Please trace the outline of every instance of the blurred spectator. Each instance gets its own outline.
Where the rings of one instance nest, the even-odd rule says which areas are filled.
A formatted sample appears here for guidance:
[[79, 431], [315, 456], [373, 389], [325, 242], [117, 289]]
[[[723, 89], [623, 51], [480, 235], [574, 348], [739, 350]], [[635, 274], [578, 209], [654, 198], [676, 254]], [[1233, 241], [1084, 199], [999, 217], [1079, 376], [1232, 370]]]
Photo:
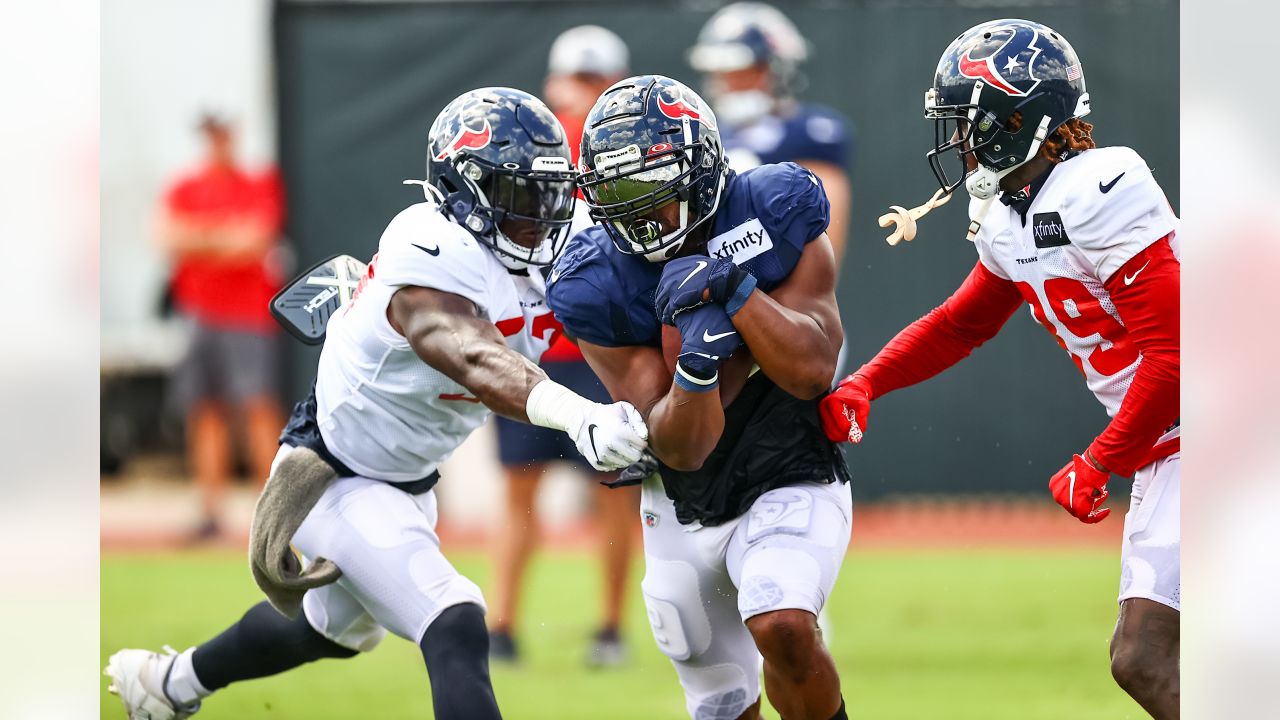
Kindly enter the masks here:
[[808, 43], [787, 17], [769, 4], [740, 1], [724, 7], [707, 21], [688, 57], [693, 68], [704, 75], [705, 94], [713, 107], [732, 170], [740, 172], [759, 165], [793, 161], [810, 170], [821, 179], [831, 204], [831, 219], [827, 232], [840, 266], [846, 245], [851, 199], [850, 175], [853, 164], [853, 142], [848, 121], [828, 106], [800, 102], [793, 97], [803, 83], [798, 67], [808, 57]]
[[[614, 479], [594, 472], [563, 433], [497, 417], [498, 446], [507, 481], [506, 516], [497, 537], [495, 583], [490, 645], [493, 658], [509, 661], [518, 659], [515, 635], [523, 575], [537, 540], [536, 490], [549, 461], [568, 460], [587, 472], [595, 489], [594, 500], [604, 578], [602, 620], [586, 661], [593, 666], [615, 666], [625, 661], [625, 649], [620, 634], [620, 621], [639, 503], [638, 487], [608, 489], [595, 481]], [[572, 156], [576, 159], [586, 116], [601, 92], [628, 74], [629, 52], [624, 42], [610, 30], [586, 24], [563, 32], [552, 45], [543, 97], [566, 129]], [[612, 402], [607, 392], [586, 363], [576, 345], [562, 337], [542, 357], [541, 366], [553, 380], [596, 402]], [[582, 229], [591, 221], [584, 212], [579, 212], [572, 230]]]
[[202, 167], [174, 182], [165, 195], [158, 237], [175, 264], [170, 287], [174, 307], [191, 321], [192, 333], [187, 356], [175, 369], [172, 381], [173, 398], [186, 415], [187, 461], [202, 494], [204, 520], [194, 533], [197, 539], [211, 539], [220, 534], [218, 517], [235, 458], [231, 427], [240, 427], [249, 468], [259, 482], [266, 481], [284, 419], [278, 402], [279, 338], [267, 304], [280, 284], [271, 262], [279, 241], [284, 209], [282, 187], [275, 169], [253, 175], [236, 164], [233, 127], [225, 117], [205, 114], [199, 125], [206, 152]]

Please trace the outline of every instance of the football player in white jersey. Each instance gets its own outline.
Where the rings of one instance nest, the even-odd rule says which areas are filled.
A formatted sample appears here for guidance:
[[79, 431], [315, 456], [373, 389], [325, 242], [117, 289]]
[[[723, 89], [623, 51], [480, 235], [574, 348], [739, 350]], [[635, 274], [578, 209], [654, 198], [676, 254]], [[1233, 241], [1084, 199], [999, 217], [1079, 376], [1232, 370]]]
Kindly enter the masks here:
[[355, 296], [330, 319], [313, 394], [297, 406], [285, 430], [269, 485], [296, 470], [297, 457], [321, 459], [336, 474], [304, 513], [291, 543], [309, 560], [334, 562], [342, 575], [336, 582], [307, 590], [292, 620], [263, 601], [222, 634], [182, 653], [123, 650], [112, 656], [107, 671], [132, 720], [185, 718], [199, 709], [202, 699], [229, 683], [274, 674], [317, 659], [350, 657], [375, 647], [388, 630], [420, 645], [429, 674], [436, 718], [499, 718], [488, 670], [488, 642], [481, 591], [443, 557], [435, 531], [437, 467], [492, 412], [569, 433], [581, 453], [600, 471], [622, 468], [640, 459], [648, 432], [632, 405], [592, 403], [549, 380], [535, 363], [561, 329], [546, 305], [542, 272], [563, 244], [573, 209], [574, 178], [563, 128], [540, 99], [510, 88], [485, 88], [461, 95], [439, 114], [429, 133], [427, 201], [408, 207], [390, 222]]
[[[1133, 478], [1132, 498], [1124, 529], [1119, 617], [1111, 643], [1111, 669], [1116, 682], [1156, 719], [1178, 718], [1180, 581], [1179, 322], [1180, 266], [1176, 238], [1178, 221], [1142, 157], [1127, 147], [1096, 148], [1086, 121], [1090, 103], [1079, 59], [1064, 37], [1037, 22], [999, 20], [972, 27], [953, 42], [943, 54], [925, 104], [926, 117], [935, 121], [937, 142], [928, 157], [946, 194], [964, 184], [972, 199], [970, 233], [978, 252], [978, 263], [960, 288], [943, 304], [899, 333], [871, 361], [842, 381], [822, 405], [825, 429], [831, 438], [858, 442], [866, 429], [870, 400], [941, 373], [994, 335], [1022, 303], [1072, 357], [1089, 387], [1113, 418], [1101, 434], [1049, 480], [1054, 499], [1085, 524], [1106, 519], [1107, 482], [1111, 474]], [[960, 179], [950, 180], [940, 161], [954, 149], [965, 164]]]

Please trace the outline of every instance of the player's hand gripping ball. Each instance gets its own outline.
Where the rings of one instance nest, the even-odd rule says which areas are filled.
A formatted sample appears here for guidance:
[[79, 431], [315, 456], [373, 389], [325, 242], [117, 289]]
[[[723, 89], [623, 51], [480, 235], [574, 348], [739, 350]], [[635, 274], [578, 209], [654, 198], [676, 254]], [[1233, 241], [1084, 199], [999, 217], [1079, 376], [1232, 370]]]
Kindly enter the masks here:
[[871, 385], [862, 375], [853, 374], [841, 381], [835, 390], [821, 400], [819, 405], [820, 417], [823, 429], [828, 439], [834, 442], [842, 442], [859, 443], [862, 439], [867, 426], [871, 397]]
[[1082, 522], [1091, 524], [1099, 522], [1106, 518], [1111, 512], [1110, 508], [1101, 507], [1109, 495], [1106, 485], [1110, 477], [1110, 473], [1098, 469], [1077, 453], [1071, 462], [1061, 469], [1050, 479], [1049, 487], [1054, 499], [1070, 513]]
[[742, 340], [723, 308], [718, 305], [703, 305], [690, 310], [685, 310], [675, 315], [674, 322], [681, 335], [682, 343], [677, 363], [700, 378], [717, 377], [720, 365], [730, 357], [742, 344]]
[[692, 255], [671, 260], [665, 264], [658, 285], [655, 298], [655, 309], [661, 322], [665, 324], [674, 324], [674, 318], [678, 313], [709, 303], [721, 305], [729, 317], [735, 315], [755, 288], [757, 280], [750, 273], [729, 260], [700, 255]]

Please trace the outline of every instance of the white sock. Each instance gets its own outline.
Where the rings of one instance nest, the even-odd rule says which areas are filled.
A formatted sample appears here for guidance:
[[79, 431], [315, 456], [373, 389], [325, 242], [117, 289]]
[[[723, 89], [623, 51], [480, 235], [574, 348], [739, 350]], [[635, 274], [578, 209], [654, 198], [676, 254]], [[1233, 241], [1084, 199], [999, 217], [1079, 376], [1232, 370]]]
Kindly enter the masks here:
[[192, 659], [195, 647], [191, 647], [176, 657], [166, 680], [164, 690], [170, 700], [181, 707], [188, 707], [213, 694], [201, 684], [194, 670]]

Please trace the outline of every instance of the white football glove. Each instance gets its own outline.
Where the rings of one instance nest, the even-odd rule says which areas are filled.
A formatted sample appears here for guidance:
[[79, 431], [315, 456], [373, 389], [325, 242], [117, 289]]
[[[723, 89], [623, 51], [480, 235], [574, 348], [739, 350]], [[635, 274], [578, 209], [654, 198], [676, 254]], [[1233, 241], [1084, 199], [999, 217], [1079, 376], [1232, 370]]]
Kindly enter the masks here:
[[592, 404], [578, 430], [571, 435], [579, 451], [597, 471], [612, 471], [622, 469], [638, 461], [647, 445], [647, 428], [639, 412], [628, 402], [618, 402], [610, 405]]
[[648, 430], [639, 412], [628, 402], [619, 402], [608, 405], [593, 402], [546, 378], [531, 389], [525, 410], [532, 424], [561, 430], [570, 436], [581, 453], [596, 470], [609, 471], [621, 469], [639, 460], [647, 445]]

